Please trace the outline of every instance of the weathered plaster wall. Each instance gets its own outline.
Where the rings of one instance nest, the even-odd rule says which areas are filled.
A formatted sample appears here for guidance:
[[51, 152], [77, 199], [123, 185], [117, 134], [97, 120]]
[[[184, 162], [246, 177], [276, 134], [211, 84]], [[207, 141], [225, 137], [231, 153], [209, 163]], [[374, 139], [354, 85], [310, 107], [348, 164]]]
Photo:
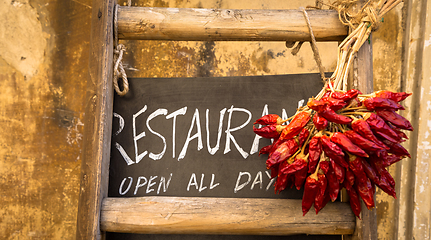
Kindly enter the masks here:
[[[402, 18], [404, 6], [400, 5], [386, 15], [378, 30], [373, 35], [373, 58], [374, 90], [382, 90], [401, 91], [402, 89], [401, 85], [402, 63], [403, 39], [404, 35]], [[395, 199], [377, 188], [376, 196], [378, 232], [379, 239], [394, 239], [395, 223], [396, 222]], [[396, 171], [396, 165], [389, 167], [389, 171], [393, 176], [397, 176]], [[398, 185], [400, 180], [396, 179]], [[399, 196], [398, 191], [396, 196]]]
[[0, 160], [0, 239], [73, 239], [75, 234], [80, 168], [80, 156], [82, 145], [84, 101], [88, 60], [89, 29], [91, 1], [87, 1], [1, 0], [0, 5], [0, 85], [2, 91], [0, 98]]
[[[0, 90], [0, 121], [2, 128], [0, 132], [0, 205], [0, 237], [7, 239], [74, 239], [75, 234], [83, 129], [85, 89], [87, 78], [92, 0], [0, 0]], [[128, 51], [125, 57], [129, 76], [155, 77], [229, 76], [318, 72], [309, 44], [305, 43], [297, 55], [293, 56], [282, 42], [176, 42], [154, 41], [124, 41]], [[406, 90], [419, 76], [429, 77], [429, 73], [412, 73], [404, 78], [402, 59], [407, 47], [416, 56], [418, 42], [416, 37], [412, 39], [409, 46], [403, 48], [403, 7], [401, 6], [386, 16], [378, 32], [373, 35], [375, 89]], [[133, 6], [265, 9], [294, 9], [301, 6], [314, 5], [315, 0], [252, 0], [187, 0], [133, 0]], [[379, 239], [393, 239], [396, 229], [412, 229], [413, 224], [397, 224], [397, 217], [408, 213], [398, 202], [378, 192], [377, 200]], [[319, 43], [319, 49], [325, 68], [329, 71], [334, 69], [336, 62], [336, 43]], [[426, 128], [428, 108], [422, 108], [420, 125]], [[391, 172], [397, 174], [399, 182], [401, 173], [415, 168], [400, 168], [398, 164]], [[425, 161], [430, 150], [422, 144], [421, 160]], [[410, 56], [409, 61], [421, 61], [421, 67], [430, 62]], [[431, 24], [428, 24], [427, 41], [423, 48], [429, 49], [429, 31]], [[415, 180], [411, 177], [408, 183], [399, 183], [404, 189]], [[407, 102], [411, 112], [417, 102]], [[431, 96], [425, 95], [419, 101], [425, 103]], [[412, 62], [409, 71], [414, 72], [415, 66]], [[424, 143], [429, 135], [422, 135]], [[402, 206], [411, 206], [405, 200]], [[400, 198], [408, 196], [406, 191]], [[413, 32], [414, 36], [421, 34]]]

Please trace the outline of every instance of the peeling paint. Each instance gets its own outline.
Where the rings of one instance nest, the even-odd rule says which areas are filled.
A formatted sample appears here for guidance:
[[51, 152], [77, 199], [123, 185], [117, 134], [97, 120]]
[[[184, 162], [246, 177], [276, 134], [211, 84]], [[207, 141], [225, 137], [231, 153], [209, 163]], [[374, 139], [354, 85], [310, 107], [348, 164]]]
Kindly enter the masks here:
[[39, 67], [43, 61], [47, 43], [45, 35], [42, 30], [42, 28], [38, 14], [29, 4], [26, 0], [20, 1], [6, 0], [0, 2], [0, 31], [1, 35], [0, 40], [0, 56], [9, 64], [16, 69], [28, 80], [32, 78], [37, 72]]

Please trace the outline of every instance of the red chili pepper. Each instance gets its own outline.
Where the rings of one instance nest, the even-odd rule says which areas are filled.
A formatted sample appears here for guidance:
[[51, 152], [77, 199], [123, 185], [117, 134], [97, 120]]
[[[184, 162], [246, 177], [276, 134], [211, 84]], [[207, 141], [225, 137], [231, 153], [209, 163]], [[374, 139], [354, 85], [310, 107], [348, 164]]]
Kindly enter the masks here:
[[398, 134], [391, 129], [385, 122], [385, 121], [376, 114], [374, 113], [366, 113], [364, 117], [366, 121], [372, 130], [376, 133], [381, 133], [378, 135], [384, 135], [386, 139], [392, 142], [396, 143], [401, 141], [401, 139]]
[[274, 139], [273, 144], [272, 142], [272, 147], [269, 153], [269, 156], [271, 156], [275, 151], [282, 143], [286, 142], [286, 140], [281, 140], [278, 138], [279, 139]]
[[286, 141], [285, 141], [278, 146], [275, 150], [270, 156], [266, 162], [267, 169], [269, 169], [274, 165], [287, 159], [293, 155], [299, 148], [299, 146], [296, 140], [294, 139], [290, 139]]
[[[368, 123], [364, 120], [360, 119], [357, 119], [353, 121], [351, 125], [353, 130], [361, 135], [367, 139], [372, 141], [378, 145], [386, 149], [390, 149], [387, 147], [379, 140], [377, 138], [372, 131]], [[351, 140], [352, 140], [350, 137], [348, 138]]]
[[356, 189], [352, 187], [349, 189], [348, 190], [346, 186], [348, 196], [349, 194], [350, 200], [349, 200], [351, 208], [354, 214], [360, 219], [361, 207], [359, 196], [359, 195], [356, 190]]
[[261, 128], [256, 128], [254, 125], [253, 128], [254, 133], [255, 133], [262, 137], [270, 139], [271, 138], [277, 138], [281, 135], [280, 134], [277, 130], [277, 126], [275, 125], [268, 125]]
[[278, 176], [279, 169], [279, 165], [281, 164], [277, 164], [273, 165], [270, 169], [271, 173], [271, 179], [272, 179]]
[[319, 173], [317, 174], [318, 178], [318, 189], [317, 193], [315, 197], [314, 203], [314, 207], [316, 212], [316, 214], [325, 206], [327, 202], [325, 204], [325, 199], [329, 199], [331, 198], [327, 198], [328, 194], [327, 187], [327, 180], [324, 174], [323, 173]]
[[398, 143], [402, 141], [400, 140], [398, 140], [398, 141], [384, 133], [380, 132], [377, 132], [376, 130], [375, 134], [381, 141], [386, 140], [391, 141], [389, 142]]
[[337, 99], [330, 97], [323, 97], [322, 100], [323, 101], [328, 103], [328, 105], [332, 110], [337, 111], [345, 107], [348, 104], [344, 101], [339, 99]]
[[258, 155], [260, 156], [262, 154], [269, 154], [271, 149], [272, 149], [273, 145], [272, 144], [261, 148]]
[[402, 109], [400, 110], [405, 110], [405, 108], [401, 105], [396, 102], [389, 99], [378, 97], [371, 97], [363, 101], [363, 103], [368, 110], [373, 111], [377, 109], [388, 109], [397, 110]]
[[277, 178], [275, 182], [275, 193], [279, 193], [287, 188], [288, 186], [292, 184], [294, 180], [292, 175], [283, 174], [280, 170], [282, 168], [283, 168], [288, 165], [287, 161], [282, 161], [278, 166], [279, 172], [278, 170]]
[[275, 194], [277, 194], [284, 190], [286, 187], [288, 179], [289, 176], [284, 174], [283, 175], [279, 175], [275, 181], [274, 188], [275, 186]]
[[[350, 187], [354, 185], [355, 181], [355, 177], [353, 172], [349, 169], [347, 169], [345, 175], [344, 185], [346, 186], [346, 180], [349, 183], [347, 183], [348, 185], [347, 186]], [[347, 190], [347, 187], [346, 188]]]
[[399, 156], [394, 154], [387, 154], [389, 155], [385, 158], [385, 162], [383, 166], [386, 167], [390, 166], [395, 163], [403, 159], [403, 156]]
[[381, 189], [388, 194], [396, 198], [396, 193], [393, 187], [387, 182], [386, 178], [381, 179], [384, 181], [381, 181], [376, 172], [366, 160], [362, 159], [362, 162], [364, 170], [369, 179], [374, 183]]
[[411, 156], [409, 152], [403, 146], [398, 143], [394, 143], [390, 141], [386, 140], [381, 140], [391, 149], [387, 151], [391, 153], [392, 153], [398, 156], [409, 156], [407, 157], [411, 158]]
[[386, 178], [386, 177], [383, 176], [379, 178], [379, 182], [375, 184], [378, 186], [378, 187], [389, 195], [395, 198], [396, 200], [396, 192], [393, 186], [392, 187]]
[[388, 124], [392, 129], [393, 130], [399, 135], [397, 136], [401, 136], [399, 137], [403, 139], [408, 139], [408, 136], [403, 132], [399, 129], [395, 127], [390, 124]]
[[369, 159], [369, 161], [377, 161], [381, 162], [382, 166], [384, 167], [389, 166], [388, 160], [389, 162], [390, 155], [387, 150], [380, 150], [382, 151], [378, 151], [372, 154], [370, 155], [372, 155]]
[[343, 133], [339, 132], [335, 132], [331, 137], [330, 140], [335, 143], [339, 146], [344, 150], [349, 152], [355, 155], [363, 157], [368, 157], [368, 154], [365, 152], [359, 147], [350, 141], [348, 137], [346, 137]]
[[362, 161], [361, 157], [356, 156], [352, 155], [349, 155], [349, 164], [350, 170], [354, 173], [356, 181], [357, 182], [365, 182], [367, 178], [366, 173], [365, 173], [363, 168]]
[[381, 180], [382, 177], [386, 178], [390, 185], [393, 187], [395, 186], [395, 181], [388, 171], [386, 169], [383, 164], [382, 159], [374, 157], [375, 158], [370, 159], [370, 163], [371, 165], [376, 171], [379, 175]]
[[412, 131], [413, 131], [413, 128], [410, 122], [402, 116], [398, 114], [393, 110], [387, 109], [378, 109], [380, 110], [376, 110], [377, 115], [378, 115], [386, 121], [401, 129]]
[[358, 133], [352, 130], [351, 130], [344, 132], [344, 135], [350, 139], [351, 141], [362, 149], [366, 151], [368, 151], [368, 153], [373, 152], [380, 151], [378, 150], [383, 150], [383, 147], [378, 145], [372, 141], [367, 139], [363, 137]]
[[369, 178], [366, 177], [365, 181], [360, 181], [357, 177], [356, 179], [355, 186], [357, 187], [356, 191], [357, 190], [363, 201], [367, 207], [368, 209], [372, 209], [375, 206], [374, 201], [374, 190]]
[[308, 129], [307, 128], [303, 128], [299, 134], [298, 139], [299, 145], [302, 146], [303, 144], [307, 139], [310, 133]]
[[391, 92], [386, 90], [382, 90], [375, 93], [376, 96], [379, 97], [383, 98], [390, 99], [393, 101], [398, 102], [402, 101], [408, 97], [408, 96], [412, 95], [412, 93], [400, 92]]
[[379, 182], [379, 180], [378, 176], [376, 172], [365, 159], [361, 158], [360, 159], [360, 160], [362, 164], [363, 169], [366, 174], [366, 175], [372, 182], [377, 183]]
[[295, 176], [291, 175], [289, 175], [283, 174], [278, 176], [275, 182], [275, 193], [278, 194], [282, 191], [289, 187], [293, 182], [294, 181], [293, 177]]
[[293, 163], [286, 166], [280, 171], [284, 174], [292, 174], [305, 168], [306, 169], [308, 170], [308, 162], [304, 154], [300, 153], [295, 157], [295, 161]]
[[325, 174], [328, 182], [328, 186], [329, 194], [331, 201], [333, 202], [337, 199], [340, 188], [340, 185], [338, 180], [335, 174], [333, 169], [330, 167], [328, 172]]
[[326, 160], [324, 160], [320, 161], [320, 169], [325, 173], [323, 174], [328, 174], [328, 173], [330, 169], [330, 160], [328, 159]]
[[345, 169], [335, 162], [336, 161], [330, 160], [330, 162], [331, 166], [334, 171], [336, 177], [339, 183], [343, 183], [345, 176]]
[[319, 185], [317, 176], [313, 175], [311, 175], [307, 177], [304, 187], [304, 191], [302, 201], [302, 209], [304, 217], [305, 215], [309, 210], [313, 204], [315, 199], [315, 197], [318, 191], [318, 187]]
[[325, 109], [319, 112], [320, 115], [329, 121], [340, 124], [348, 124], [352, 122], [352, 119], [343, 115], [340, 115], [338, 114], [328, 106]]
[[332, 98], [339, 99], [344, 101], [347, 102], [357, 97], [360, 92], [360, 91], [356, 89], [352, 89], [345, 92], [333, 92], [331, 95]]
[[284, 128], [280, 136], [281, 141], [282, 140], [286, 139], [290, 139], [299, 134], [303, 128], [309, 121], [311, 117], [309, 112], [301, 112], [297, 114], [286, 128]]
[[307, 102], [307, 106], [311, 109], [317, 111], [315, 112], [320, 112], [324, 110], [328, 105], [328, 103], [324, 101], [321, 100], [311, 99]]
[[315, 115], [313, 117], [313, 123], [317, 130], [320, 130], [318, 131], [325, 129], [328, 125], [328, 120], [327, 120], [321, 116], [320, 115], [319, 113], [315, 113]]
[[304, 168], [299, 170], [294, 173], [295, 179], [295, 185], [298, 191], [299, 191], [304, 184], [305, 179], [306, 181], [307, 176], [307, 172], [308, 168], [306, 167]]
[[315, 170], [318, 162], [319, 162], [320, 156], [322, 152], [322, 148], [319, 136], [313, 136], [310, 141], [308, 147], [309, 145], [309, 159], [308, 157], [309, 164], [309, 168], [308, 173], [314, 173]]
[[263, 116], [257, 120], [256, 120], [254, 124], [269, 125], [274, 125], [272, 124], [280, 125], [282, 120], [277, 114], [269, 114], [264, 116]]
[[330, 140], [328, 136], [323, 135], [321, 138], [322, 146], [325, 153], [328, 157], [336, 162], [342, 166], [342, 167], [347, 168], [349, 166], [344, 159], [344, 154], [341, 148], [339, 148], [336, 144], [331, 141]]

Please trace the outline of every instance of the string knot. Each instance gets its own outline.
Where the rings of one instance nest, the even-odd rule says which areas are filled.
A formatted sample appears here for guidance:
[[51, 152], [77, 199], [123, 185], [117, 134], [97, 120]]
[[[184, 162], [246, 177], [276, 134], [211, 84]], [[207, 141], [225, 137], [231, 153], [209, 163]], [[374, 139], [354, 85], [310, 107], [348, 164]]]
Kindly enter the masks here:
[[[114, 44], [115, 44], [113, 52], [114, 54], [114, 63], [115, 61], [113, 73], [114, 74], [113, 78], [113, 82], [114, 88], [118, 95], [120, 96], [124, 96], [129, 90], [129, 86], [126, 73], [122, 61], [124, 52], [126, 51], [126, 47], [122, 44], [118, 44], [118, 36], [117, 15], [118, 5], [115, 6], [114, 21]], [[121, 77], [123, 88], [121, 91], [118, 82]]]
[[[118, 95], [123, 96], [128, 92], [129, 88], [129, 86], [126, 73], [122, 62], [123, 56], [123, 55], [126, 50], [125, 46], [122, 44], [118, 44], [114, 50], [114, 60], [115, 64], [114, 67], [114, 78], [113, 80], [114, 88]], [[118, 82], [121, 77], [123, 88], [121, 91]]]
[[362, 16], [362, 20], [360, 21], [367, 22], [371, 25], [368, 26], [371, 27], [372, 31], [374, 31], [378, 29], [380, 23], [378, 20], [378, 14], [374, 8], [372, 7], [367, 6], [367, 7], [363, 9]]

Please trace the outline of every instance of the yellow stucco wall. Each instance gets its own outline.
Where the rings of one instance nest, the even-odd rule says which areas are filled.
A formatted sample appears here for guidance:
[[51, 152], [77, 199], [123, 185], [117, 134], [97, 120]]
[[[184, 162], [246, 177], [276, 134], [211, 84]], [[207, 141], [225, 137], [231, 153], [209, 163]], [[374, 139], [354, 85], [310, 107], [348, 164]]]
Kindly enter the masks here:
[[[92, 0], [1, 0], [0, 6], [0, 88], [2, 93], [0, 97], [0, 179], [0, 237], [7, 239], [74, 239], [78, 201], [84, 115], [84, 105], [88, 67], [91, 10]], [[205, 76], [229, 76], [318, 72], [309, 44], [305, 43], [297, 55], [293, 56], [282, 42], [175, 42], [153, 41], [123, 41], [128, 50], [124, 60], [130, 77], [182, 77]], [[401, 90], [403, 44], [402, 17], [402, 5], [386, 16], [379, 31], [374, 34], [374, 63], [375, 89]], [[315, 0], [210, 0], [206, 1], [196, 0], [134, 0], [133, 6], [227, 8], [250, 9], [295, 9], [301, 6], [314, 5]], [[382, 239], [392, 239], [396, 212], [394, 200], [382, 194], [377, 193], [379, 234]], [[336, 43], [318, 43], [324, 67], [330, 72], [336, 65]]]

